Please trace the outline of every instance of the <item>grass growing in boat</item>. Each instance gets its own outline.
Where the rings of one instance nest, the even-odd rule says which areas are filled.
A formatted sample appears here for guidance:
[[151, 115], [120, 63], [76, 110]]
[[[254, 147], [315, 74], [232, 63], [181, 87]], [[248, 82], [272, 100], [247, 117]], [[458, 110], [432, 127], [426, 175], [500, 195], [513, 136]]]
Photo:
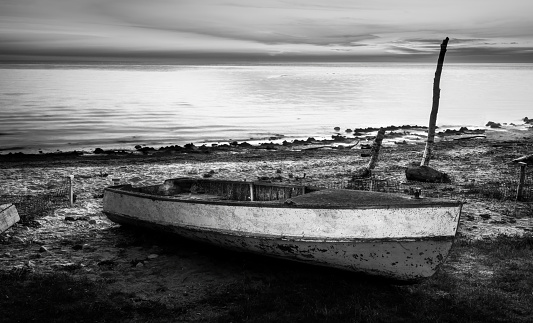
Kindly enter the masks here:
[[[186, 246], [221, 262], [238, 262], [234, 283], [220, 284], [209, 293], [191, 303], [147, 301], [134, 294], [111, 290], [103, 279], [94, 281], [74, 276], [77, 272], [40, 275], [23, 272], [0, 273], [0, 312], [4, 322], [44, 321], [53, 322], [160, 322], [169, 321], [248, 322], [381, 322], [385, 321], [456, 322], [491, 322], [498, 321], [531, 322], [533, 317], [533, 237], [502, 237], [493, 240], [471, 241], [459, 239], [443, 268], [433, 277], [420, 283], [408, 285], [345, 272], [256, 256], [234, 253], [192, 244]], [[143, 235], [142, 239], [132, 240], [135, 245], [161, 244], [170, 253], [174, 247], [157, 238]], [[172, 296], [179, 299], [181, 293]]]

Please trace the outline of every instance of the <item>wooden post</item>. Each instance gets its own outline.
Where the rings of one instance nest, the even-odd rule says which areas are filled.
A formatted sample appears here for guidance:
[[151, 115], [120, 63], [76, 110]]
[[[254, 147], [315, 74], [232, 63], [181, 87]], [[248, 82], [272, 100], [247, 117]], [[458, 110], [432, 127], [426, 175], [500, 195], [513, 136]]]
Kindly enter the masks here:
[[378, 132], [374, 142], [371, 148], [372, 156], [371, 154], [371, 159], [366, 167], [362, 167], [356, 170], [353, 175], [351, 179], [362, 178], [366, 178], [371, 176], [371, 170], [375, 168], [379, 154], [380, 149], [385, 133], [385, 128], [380, 128]]
[[384, 128], [380, 128], [378, 132], [372, 147], [371, 149], [372, 153], [371, 159], [367, 167], [370, 170], [374, 169], [378, 158], [381, 145], [385, 134], [385, 130]]
[[249, 184], [250, 192], [250, 201], [254, 201], [254, 188], [253, 183], [251, 183]]
[[420, 166], [428, 166], [431, 158], [434, 144], [436, 122], [439, 104], [440, 94], [440, 81], [444, 59], [449, 38], [447, 36], [442, 42], [436, 70], [434, 79], [433, 90], [433, 99], [428, 131], [428, 135], [425, 149], [422, 161]]
[[523, 196], [523, 189], [525, 182], [525, 177], [527, 165], [527, 163], [521, 162], [520, 163], [520, 175], [519, 182], [517, 190], [516, 199], [516, 201], [521, 201]]
[[69, 175], [67, 176], [68, 180], [68, 188], [69, 202], [69, 206], [72, 207], [73, 207], [74, 203], [74, 199], [73, 186], [74, 175]]

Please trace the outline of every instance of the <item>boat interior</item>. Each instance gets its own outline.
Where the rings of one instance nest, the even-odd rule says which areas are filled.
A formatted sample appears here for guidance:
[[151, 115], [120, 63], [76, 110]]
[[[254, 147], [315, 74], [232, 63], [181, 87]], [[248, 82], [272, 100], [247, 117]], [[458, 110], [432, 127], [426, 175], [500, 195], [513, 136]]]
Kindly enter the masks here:
[[163, 184], [159, 185], [136, 187], [129, 185], [121, 185], [110, 188], [122, 191], [133, 192], [155, 196], [159, 196], [184, 200], [198, 200], [220, 202], [254, 201], [263, 204], [281, 204], [293, 207], [348, 208], [371, 207], [395, 207], [404, 206], [417, 207], [431, 205], [460, 206], [462, 202], [438, 199], [414, 198], [407, 195], [394, 194], [346, 189], [328, 189], [308, 186], [263, 182], [254, 182], [191, 178], [186, 177], [166, 180]]
[[261, 182], [231, 181], [225, 180], [184, 178], [167, 179], [162, 185], [158, 185], [139, 187], [134, 187], [130, 185], [125, 185], [120, 187], [121, 190], [161, 196], [197, 199], [211, 199], [241, 201], [284, 201], [290, 198], [317, 191], [319, 188], [298, 185]]

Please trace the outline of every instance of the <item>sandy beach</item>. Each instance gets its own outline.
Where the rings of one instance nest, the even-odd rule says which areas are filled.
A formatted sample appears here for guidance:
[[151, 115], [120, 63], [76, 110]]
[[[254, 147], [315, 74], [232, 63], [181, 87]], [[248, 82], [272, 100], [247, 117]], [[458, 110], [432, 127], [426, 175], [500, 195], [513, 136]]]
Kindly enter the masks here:
[[[0, 271], [42, 273], [67, 272], [73, 276], [105, 281], [108, 289], [128, 295], [132, 302], [153, 302], [190, 309], [179, 316], [179, 320], [215, 320], [232, 306], [223, 307], [201, 303], [207, 294], [225, 291], [226, 287], [250, 278], [283, 275], [287, 269], [313, 272], [319, 277], [322, 269], [221, 250], [183, 240], [170, 240], [119, 226], [109, 221], [101, 212], [103, 189], [115, 179], [138, 186], [157, 184], [168, 178], [184, 176], [250, 180], [265, 179], [276, 181], [304, 183], [312, 185], [340, 187], [348, 182], [357, 168], [367, 164], [368, 158], [362, 156], [362, 144], [372, 143], [370, 134], [366, 137], [343, 140], [255, 146], [230, 145], [223, 147], [156, 153], [152, 151], [132, 154], [42, 155], [28, 156], [0, 155], [0, 195], [40, 195], [61, 186], [65, 176], [74, 175], [74, 189], [76, 201], [73, 207], [63, 207], [25, 224], [17, 224], [0, 235]], [[489, 129], [481, 133], [440, 133], [431, 166], [450, 175], [452, 183], [422, 190], [441, 191], [465, 202], [458, 234], [460, 240], [491, 240], [501, 235], [516, 236], [531, 235], [533, 228], [531, 204], [464, 194], [460, 191], [469, 185], [498, 181], [502, 182], [517, 181], [520, 167], [510, 161], [533, 152], [533, 127], [507, 125], [497, 129]], [[378, 178], [405, 184], [405, 167], [421, 161], [425, 139], [413, 130], [388, 131], [374, 175]], [[474, 271], [490, 276], [493, 270], [466, 253], [453, 256], [440, 270], [459, 275]]]

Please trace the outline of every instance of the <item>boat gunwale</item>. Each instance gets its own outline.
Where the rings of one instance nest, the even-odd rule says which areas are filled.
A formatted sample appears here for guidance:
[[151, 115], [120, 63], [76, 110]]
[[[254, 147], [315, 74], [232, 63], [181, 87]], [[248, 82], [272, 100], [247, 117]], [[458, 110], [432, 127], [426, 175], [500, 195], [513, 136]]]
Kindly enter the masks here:
[[120, 188], [126, 185], [120, 185], [118, 186], [112, 186], [104, 188], [104, 192], [108, 192], [128, 195], [136, 197], [154, 200], [173, 202], [196, 204], [231, 206], [258, 207], [265, 208], [283, 208], [306, 209], [347, 209], [382, 209], [405, 208], [449, 207], [462, 207], [463, 203], [459, 201], [428, 200], [419, 202], [415, 204], [396, 204], [392, 203], [388, 204], [368, 204], [356, 206], [322, 205], [313, 205], [303, 204], [301, 205], [285, 204], [283, 200], [279, 200], [279, 203], [269, 203], [270, 201], [246, 201], [226, 200], [222, 201], [204, 200], [194, 200], [179, 198], [179, 196], [175, 196], [171, 197], [160, 195], [151, 194], [132, 191], [121, 190]]

